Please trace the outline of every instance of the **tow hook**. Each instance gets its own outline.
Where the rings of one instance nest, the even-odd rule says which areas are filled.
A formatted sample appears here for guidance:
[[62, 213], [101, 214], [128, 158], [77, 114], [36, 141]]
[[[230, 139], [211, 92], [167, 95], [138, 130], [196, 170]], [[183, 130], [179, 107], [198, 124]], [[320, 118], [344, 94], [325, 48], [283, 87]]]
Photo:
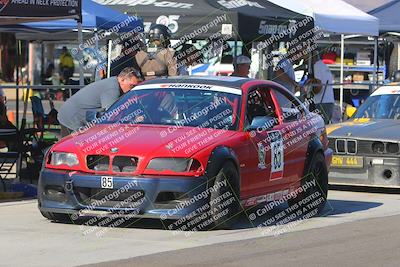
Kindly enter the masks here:
[[69, 192], [71, 192], [73, 189], [73, 181], [71, 180], [67, 181], [66, 180], [65, 186], [65, 190]]

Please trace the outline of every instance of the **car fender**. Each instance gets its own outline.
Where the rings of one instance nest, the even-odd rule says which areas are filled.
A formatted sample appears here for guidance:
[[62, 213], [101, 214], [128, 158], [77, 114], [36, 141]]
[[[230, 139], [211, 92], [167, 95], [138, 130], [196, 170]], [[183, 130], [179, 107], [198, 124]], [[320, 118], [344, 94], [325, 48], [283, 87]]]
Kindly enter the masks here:
[[214, 148], [210, 155], [208, 160], [207, 162], [207, 166], [205, 171], [205, 175], [208, 177], [208, 181], [216, 176], [223, 165], [226, 161], [232, 161], [236, 167], [237, 170], [239, 174], [239, 178], [238, 185], [240, 185], [240, 181], [239, 162], [238, 158], [235, 152], [231, 148], [224, 146], [219, 146], [215, 148]]
[[303, 175], [306, 175], [310, 164], [315, 154], [316, 154], [319, 152], [323, 154], [324, 156], [324, 150], [323, 145], [319, 138], [315, 135], [313, 135], [312, 137], [311, 135], [311, 140], [309, 141], [306, 155], [306, 159], [305, 161]]

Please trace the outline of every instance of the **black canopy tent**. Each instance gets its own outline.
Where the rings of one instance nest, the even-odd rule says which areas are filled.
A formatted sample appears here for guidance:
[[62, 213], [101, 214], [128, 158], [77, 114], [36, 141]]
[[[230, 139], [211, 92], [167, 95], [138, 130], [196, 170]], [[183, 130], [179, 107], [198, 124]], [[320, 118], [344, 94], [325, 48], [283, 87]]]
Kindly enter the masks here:
[[[82, 41], [82, 7], [81, 0], [65, 0], [61, 1], [57, 0], [45, 0], [41, 1], [27, 0], [4, 0], [0, 2], [0, 25], [7, 25], [26, 22], [43, 21], [57, 19], [70, 18], [77, 20], [78, 30], [78, 39]], [[19, 118], [19, 91], [17, 88], [16, 93], [16, 122], [18, 128]], [[16, 85], [19, 85], [18, 57], [19, 53], [16, 53], [17, 58]], [[83, 84], [83, 73], [81, 73], [81, 84]], [[17, 48], [19, 51], [19, 42], [17, 42]], [[24, 110], [24, 115], [26, 111], [26, 104]]]
[[[226, 0], [183, 0], [179, 2], [152, 0], [95, 0], [96, 2], [107, 5], [126, 13], [142, 17], [145, 25], [145, 31], [153, 23], [159, 23], [169, 26], [173, 34], [173, 39], [193, 36], [195, 37], [190, 39], [204, 39], [216, 33], [228, 34], [232, 34], [232, 39], [243, 40], [247, 42], [255, 40], [260, 41], [287, 30], [295, 23], [309, 17], [294, 12], [276, 5], [267, 1], [259, 0], [246, 1]], [[299, 28], [293, 33], [285, 35], [280, 40], [285, 41], [310, 29], [313, 27], [313, 22], [310, 18], [306, 24]]]
[[74, 0], [58, 1], [54, 0], [40, 1], [33, 1], [23, 0], [19, 1], [13, 0], [4, 0], [0, 2], [0, 24], [5, 25], [36, 21], [43, 21], [55, 19], [68, 18], [74, 18], [78, 20], [81, 18], [81, 0]]

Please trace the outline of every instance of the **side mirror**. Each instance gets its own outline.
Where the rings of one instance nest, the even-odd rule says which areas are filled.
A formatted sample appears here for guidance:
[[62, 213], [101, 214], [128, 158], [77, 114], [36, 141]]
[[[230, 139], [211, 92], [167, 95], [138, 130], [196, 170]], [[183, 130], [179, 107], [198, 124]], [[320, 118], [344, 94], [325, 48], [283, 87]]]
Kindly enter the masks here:
[[246, 131], [267, 131], [272, 129], [276, 124], [277, 120], [275, 117], [267, 116], [257, 116], [252, 119], [251, 125], [246, 128]]

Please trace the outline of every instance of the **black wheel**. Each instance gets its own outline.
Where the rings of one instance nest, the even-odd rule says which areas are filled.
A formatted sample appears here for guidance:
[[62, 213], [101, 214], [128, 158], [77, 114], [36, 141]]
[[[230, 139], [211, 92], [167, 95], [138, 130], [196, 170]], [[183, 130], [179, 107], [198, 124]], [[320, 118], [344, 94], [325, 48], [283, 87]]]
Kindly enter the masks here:
[[67, 223], [72, 221], [72, 220], [68, 214], [58, 213], [54, 213], [50, 212], [40, 211], [42, 215], [43, 216], [48, 219], [55, 222], [60, 222]]
[[305, 212], [313, 216], [321, 214], [325, 206], [327, 200], [328, 190], [328, 173], [326, 164], [324, 156], [320, 153], [316, 153], [313, 157], [308, 168], [307, 168], [301, 183], [301, 188], [306, 188], [308, 189], [298, 194], [296, 198], [288, 199], [289, 206], [294, 207], [299, 207], [303, 211], [301, 215], [306, 215]]
[[215, 178], [213, 185], [213, 190], [211, 190], [210, 199], [210, 215], [212, 219], [214, 224], [214, 228], [221, 229], [226, 229], [230, 228], [237, 217], [240, 210], [239, 176], [236, 166], [231, 162], [226, 162], [220, 170]]

